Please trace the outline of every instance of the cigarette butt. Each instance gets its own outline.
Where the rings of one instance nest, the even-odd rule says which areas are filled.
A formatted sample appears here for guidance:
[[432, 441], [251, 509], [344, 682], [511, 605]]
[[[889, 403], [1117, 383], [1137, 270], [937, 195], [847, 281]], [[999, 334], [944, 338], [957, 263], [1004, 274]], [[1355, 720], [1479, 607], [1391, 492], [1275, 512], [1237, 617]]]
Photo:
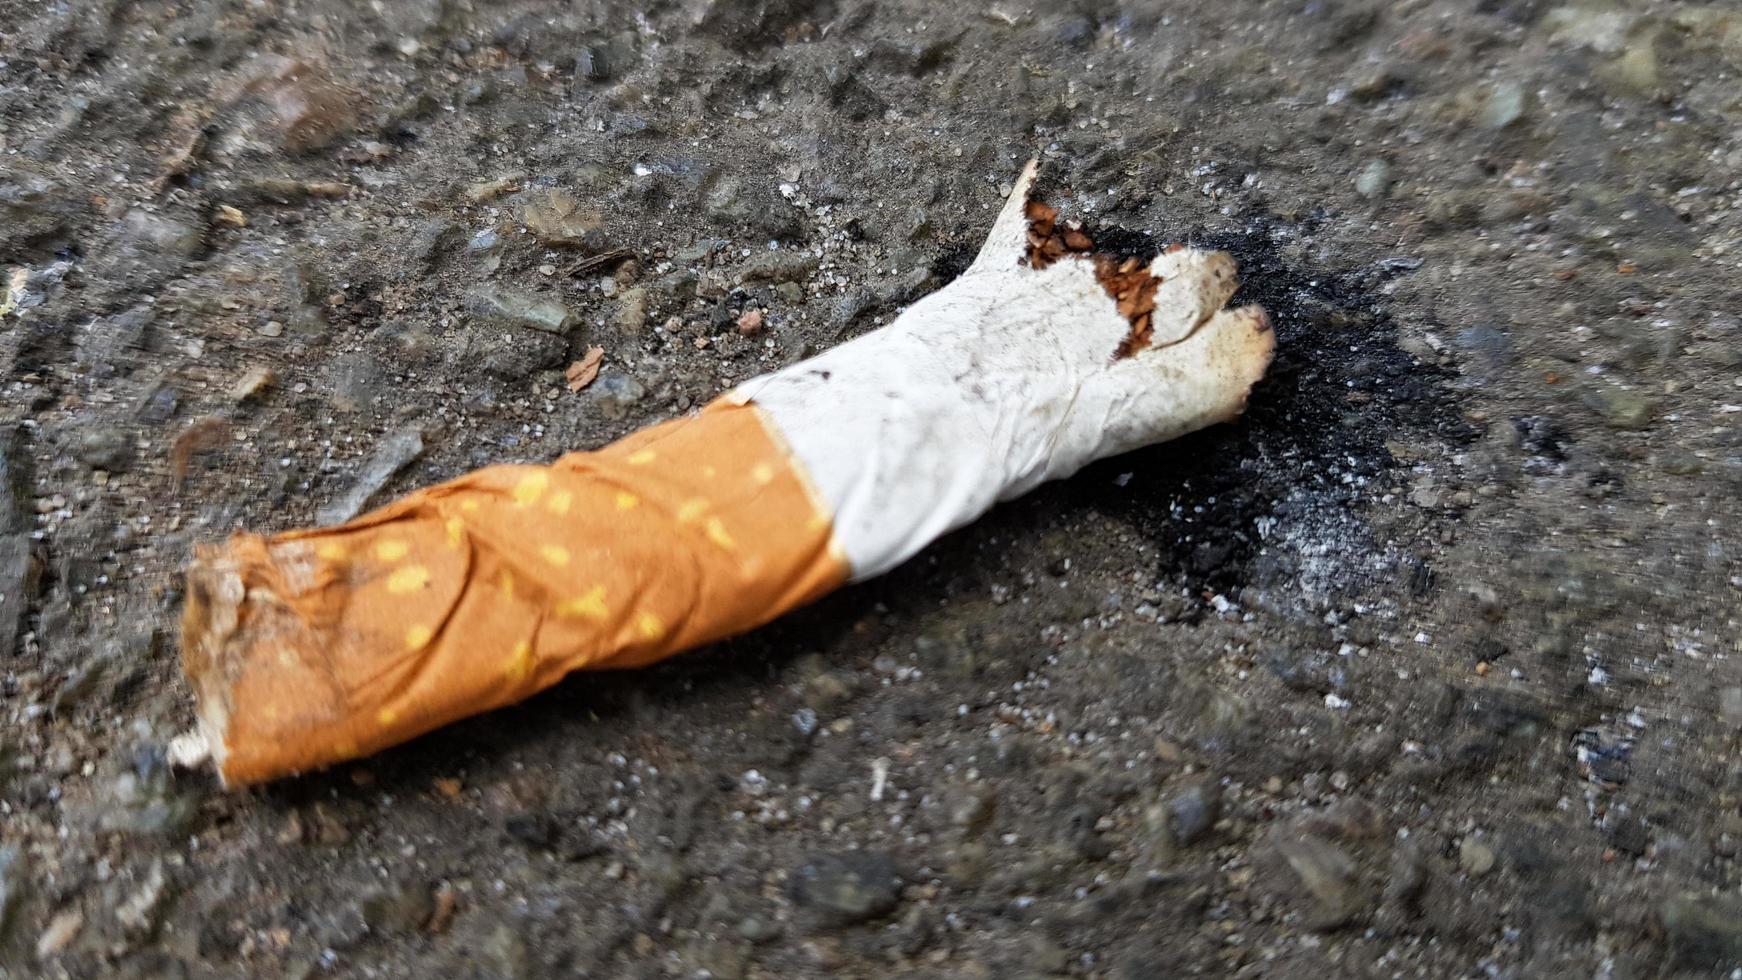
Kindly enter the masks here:
[[200, 729], [181, 754], [191, 760], [204, 750], [228, 785], [255, 783], [368, 755], [463, 717], [519, 701], [577, 670], [637, 667], [753, 628], [851, 581], [879, 575], [993, 506], [1100, 459], [1235, 417], [1269, 362], [1274, 337], [1261, 309], [1223, 309], [1236, 286], [1234, 264], [1225, 254], [1180, 248], [1139, 261], [1095, 253], [1092, 234], [1030, 197], [1037, 166], [1026, 167], [970, 270], [880, 330], [739, 387], [687, 418], [656, 425], [599, 450], [572, 453], [549, 465], [496, 465], [414, 493], [342, 525], [269, 535], [243, 534], [198, 549], [189, 571], [183, 629], [184, 669], [195, 691]]

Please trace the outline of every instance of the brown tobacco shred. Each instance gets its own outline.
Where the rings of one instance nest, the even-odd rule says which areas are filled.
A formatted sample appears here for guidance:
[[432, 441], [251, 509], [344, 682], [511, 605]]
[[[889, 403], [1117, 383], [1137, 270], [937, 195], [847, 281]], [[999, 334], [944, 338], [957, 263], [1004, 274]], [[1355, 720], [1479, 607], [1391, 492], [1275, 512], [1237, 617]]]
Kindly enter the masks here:
[[1078, 222], [1059, 220], [1057, 210], [1039, 200], [1031, 199], [1026, 205], [1029, 249], [1027, 259], [1031, 268], [1043, 269], [1067, 255], [1092, 260], [1097, 280], [1105, 291], [1117, 304], [1119, 313], [1131, 324], [1131, 330], [1114, 353], [1115, 360], [1130, 357], [1148, 346], [1153, 332], [1152, 319], [1155, 291], [1162, 280], [1149, 272], [1148, 264], [1135, 258], [1118, 259], [1114, 256], [1095, 252], [1093, 240]]

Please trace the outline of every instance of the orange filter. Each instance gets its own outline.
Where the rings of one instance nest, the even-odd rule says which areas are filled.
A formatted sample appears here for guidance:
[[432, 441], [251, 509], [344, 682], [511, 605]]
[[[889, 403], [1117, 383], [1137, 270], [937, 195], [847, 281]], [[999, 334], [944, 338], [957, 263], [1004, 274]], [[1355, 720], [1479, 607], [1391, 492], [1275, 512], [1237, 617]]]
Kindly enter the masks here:
[[722, 398], [694, 417], [654, 426], [598, 451], [570, 453], [551, 465], [498, 465], [422, 490], [341, 526], [264, 537], [245, 533], [199, 551], [190, 573], [184, 623], [184, 663], [197, 694], [202, 732], [223, 779], [232, 785], [258, 782], [368, 754], [460, 718], [524, 699], [579, 668], [639, 666], [758, 626], [841, 585], [850, 571], [831, 539], [830, 519], [759, 408]]

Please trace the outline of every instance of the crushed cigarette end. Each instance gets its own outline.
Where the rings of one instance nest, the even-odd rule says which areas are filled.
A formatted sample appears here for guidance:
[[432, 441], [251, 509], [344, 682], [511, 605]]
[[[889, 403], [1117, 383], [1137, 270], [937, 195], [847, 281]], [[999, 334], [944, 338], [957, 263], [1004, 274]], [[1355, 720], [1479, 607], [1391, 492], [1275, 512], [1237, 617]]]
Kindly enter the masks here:
[[[1033, 269], [1044, 269], [1062, 259], [1088, 260], [1092, 263], [1096, 279], [1108, 296], [1115, 300], [1118, 313], [1130, 323], [1130, 331], [1112, 355], [1115, 360], [1128, 358], [1152, 346], [1154, 339], [1153, 320], [1158, 289], [1167, 278], [1155, 265], [1130, 256], [1124, 257], [1098, 251], [1092, 236], [1080, 222], [1059, 220], [1057, 209], [1032, 196], [1024, 202], [1024, 214], [1028, 222], [1026, 263]], [[1174, 244], [1164, 250], [1163, 255], [1179, 255], [1187, 250], [1186, 245]], [[1230, 293], [1238, 285], [1231, 280]]]

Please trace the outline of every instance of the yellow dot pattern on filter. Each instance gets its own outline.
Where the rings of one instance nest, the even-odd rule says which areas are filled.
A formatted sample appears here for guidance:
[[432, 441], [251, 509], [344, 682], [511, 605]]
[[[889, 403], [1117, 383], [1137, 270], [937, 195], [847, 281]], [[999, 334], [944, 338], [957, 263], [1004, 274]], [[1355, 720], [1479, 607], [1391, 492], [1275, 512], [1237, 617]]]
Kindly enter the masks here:
[[396, 570], [388, 577], [387, 586], [389, 592], [396, 595], [406, 595], [420, 590], [426, 587], [430, 580], [430, 573], [427, 567], [420, 565], [409, 565]]
[[557, 615], [570, 618], [583, 618], [595, 620], [603, 620], [609, 618], [609, 610], [605, 602], [606, 589], [601, 585], [593, 588], [583, 595], [563, 602], [556, 608]]
[[[566, 456], [552, 464], [495, 466], [416, 493], [351, 525], [297, 531], [280, 538], [249, 536], [225, 544], [202, 574], [227, 574], [231, 564], [242, 569], [243, 605], [269, 619], [273, 628], [242, 629], [227, 643], [246, 644], [246, 671], [236, 677], [201, 675], [232, 707], [225, 734], [225, 778], [238, 785], [327, 766], [397, 743], [480, 710], [518, 700], [576, 670], [638, 668], [694, 646], [739, 634], [848, 580], [851, 570], [830, 545], [828, 515], [758, 408], [725, 406], [670, 423], [669, 428], [626, 445]], [[313, 677], [320, 683], [310, 696], [291, 696]]]
[[736, 542], [727, 530], [721, 520], [717, 517], [709, 517], [705, 525], [705, 532], [710, 540], [723, 549], [732, 550], [736, 547]]
[[534, 659], [530, 642], [523, 640], [517, 642], [504, 668], [507, 676], [513, 681], [522, 681], [531, 676], [534, 666]]
[[549, 474], [542, 470], [532, 470], [524, 475], [513, 489], [512, 496], [516, 505], [523, 507], [534, 505], [541, 497], [549, 486]]

